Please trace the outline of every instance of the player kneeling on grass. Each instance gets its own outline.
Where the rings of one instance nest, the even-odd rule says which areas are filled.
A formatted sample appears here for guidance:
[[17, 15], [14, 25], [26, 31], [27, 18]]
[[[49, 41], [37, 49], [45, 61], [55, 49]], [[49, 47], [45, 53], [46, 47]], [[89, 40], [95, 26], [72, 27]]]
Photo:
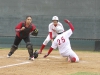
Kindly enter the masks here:
[[72, 49], [71, 47], [69, 38], [72, 34], [74, 30], [74, 28], [72, 24], [69, 20], [65, 20], [66, 24], [67, 22], [68, 24], [70, 28], [70, 29], [64, 32], [63, 28], [60, 26], [59, 25], [56, 29], [57, 34], [58, 34], [56, 38], [54, 40], [51, 47], [48, 52], [44, 57], [45, 59], [52, 51], [52, 50], [57, 48], [58, 47], [60, 54], [64, 57], [68, 57], [69, 58], [68, 61], [73, 62], [79, 62], [79, 58], [76, 54]]
[[[8, 57], [10, 57], [17, 49], [19, 44], [22, 40], [23, 39], [24, 40], [26, 44], [26, 48], [28, 49], [29, 57], [30, 60], [34, 60], [33, 50], [33, 46], [31, 42], [30, 43], [30, 38], [29, 34], [31, 33], [33, 36], [37, 36], [38, 32], [38, 31], [35, 26], [36, 25], [32, 24], [32, 17], [31, 16], [27, 16], [25, 21], [23, 22], [21, 22], [15, 27], [16, 35], [14, 42], [10, 51], [7, 56]], [[35, 50], [35, 52], [36, 52], [36, 51]]]

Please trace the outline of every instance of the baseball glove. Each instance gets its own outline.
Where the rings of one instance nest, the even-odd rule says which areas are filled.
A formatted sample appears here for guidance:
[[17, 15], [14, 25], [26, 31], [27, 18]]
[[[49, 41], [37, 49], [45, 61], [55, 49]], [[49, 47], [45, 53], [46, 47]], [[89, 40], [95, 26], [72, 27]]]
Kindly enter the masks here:
[[36, 49], [35, 52], [34, 51], [33, 55], [35, 59], [38, 57], [38, 51]]
[[32, 31], [31, 35], [36, 36], [38, 35], [38, 29], [34, 29], [36, 30]]

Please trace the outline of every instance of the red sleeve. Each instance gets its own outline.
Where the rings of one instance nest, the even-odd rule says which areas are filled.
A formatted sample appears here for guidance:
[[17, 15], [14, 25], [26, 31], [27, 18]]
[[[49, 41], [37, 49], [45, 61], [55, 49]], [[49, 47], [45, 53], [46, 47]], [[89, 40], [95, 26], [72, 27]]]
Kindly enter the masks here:
[[22, 23], [24, 22], [20, 22], [15, 28], [16, 31], [20, 31], [20, 30], [22, 26]]
[[32, 31], [36, 29], [36, 27], [33, 23], [32, 26], [32, 30], [30, 31]]
[[50, 39], [52, 39], [52, 32], [49, 32]]
[[17, 25], [15, 28], [16, 34], [19, 38], [20, 37], [19, 33], [21, 28], [22, 28], [22, 23], [24, 22], [21, 22], [18, 24]]
[[74, 28], [71, 22], [68, 22], [68, 24], [71, 30], [74, 31]]
[[51, 46], [48, 52], [48, 55], [52, 52], [53, 48]]
[[68, 23], [69, 26], [72, 31], [74, 31], [74, 27], [70, 21], [66, 19], [64, 20], [67, 24]]

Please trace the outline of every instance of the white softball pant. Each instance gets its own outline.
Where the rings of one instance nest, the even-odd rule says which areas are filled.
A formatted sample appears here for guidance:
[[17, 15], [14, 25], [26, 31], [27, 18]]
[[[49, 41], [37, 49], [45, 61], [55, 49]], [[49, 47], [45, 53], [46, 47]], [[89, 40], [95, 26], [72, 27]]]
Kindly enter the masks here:
[[79, 58], [76, 53], [72, 50], [67, 51], [69, 52], [62, 53], [60, 54], [64, 57], [69, 57], [70, 59], [74, 57], [76, 58], [76, 61], [74, 62], [79, 62]]
[[[48, 35], [44, 41], [43, 44], [45, 45], [49, 44], [48, 43], [51, 39], [50, 40], [50, 35], [48, 33]], [[57, 36], [57, 34], [53, 34], [52, 36], [53, 38]]]

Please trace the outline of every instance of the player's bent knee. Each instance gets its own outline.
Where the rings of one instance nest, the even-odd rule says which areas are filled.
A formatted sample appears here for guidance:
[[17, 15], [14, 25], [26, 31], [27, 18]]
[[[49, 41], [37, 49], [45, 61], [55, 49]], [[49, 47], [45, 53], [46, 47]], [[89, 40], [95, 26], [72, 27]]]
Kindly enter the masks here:
[[26, 48], [30, 50], [33, 49], [33, 45], [29, 42], [26, 44]]
[[71, 60], [71, 62], [79, 62], [79, 58], [72, 57]]
[[71, 62], [75, 62], [76, 60], [75, 56], [74, 58], [73, 56], [71, 59]]
[[16, 49], [14, 50], [18, 49], [18, 46], [14, 45], [12, 45], [12, 48]]

